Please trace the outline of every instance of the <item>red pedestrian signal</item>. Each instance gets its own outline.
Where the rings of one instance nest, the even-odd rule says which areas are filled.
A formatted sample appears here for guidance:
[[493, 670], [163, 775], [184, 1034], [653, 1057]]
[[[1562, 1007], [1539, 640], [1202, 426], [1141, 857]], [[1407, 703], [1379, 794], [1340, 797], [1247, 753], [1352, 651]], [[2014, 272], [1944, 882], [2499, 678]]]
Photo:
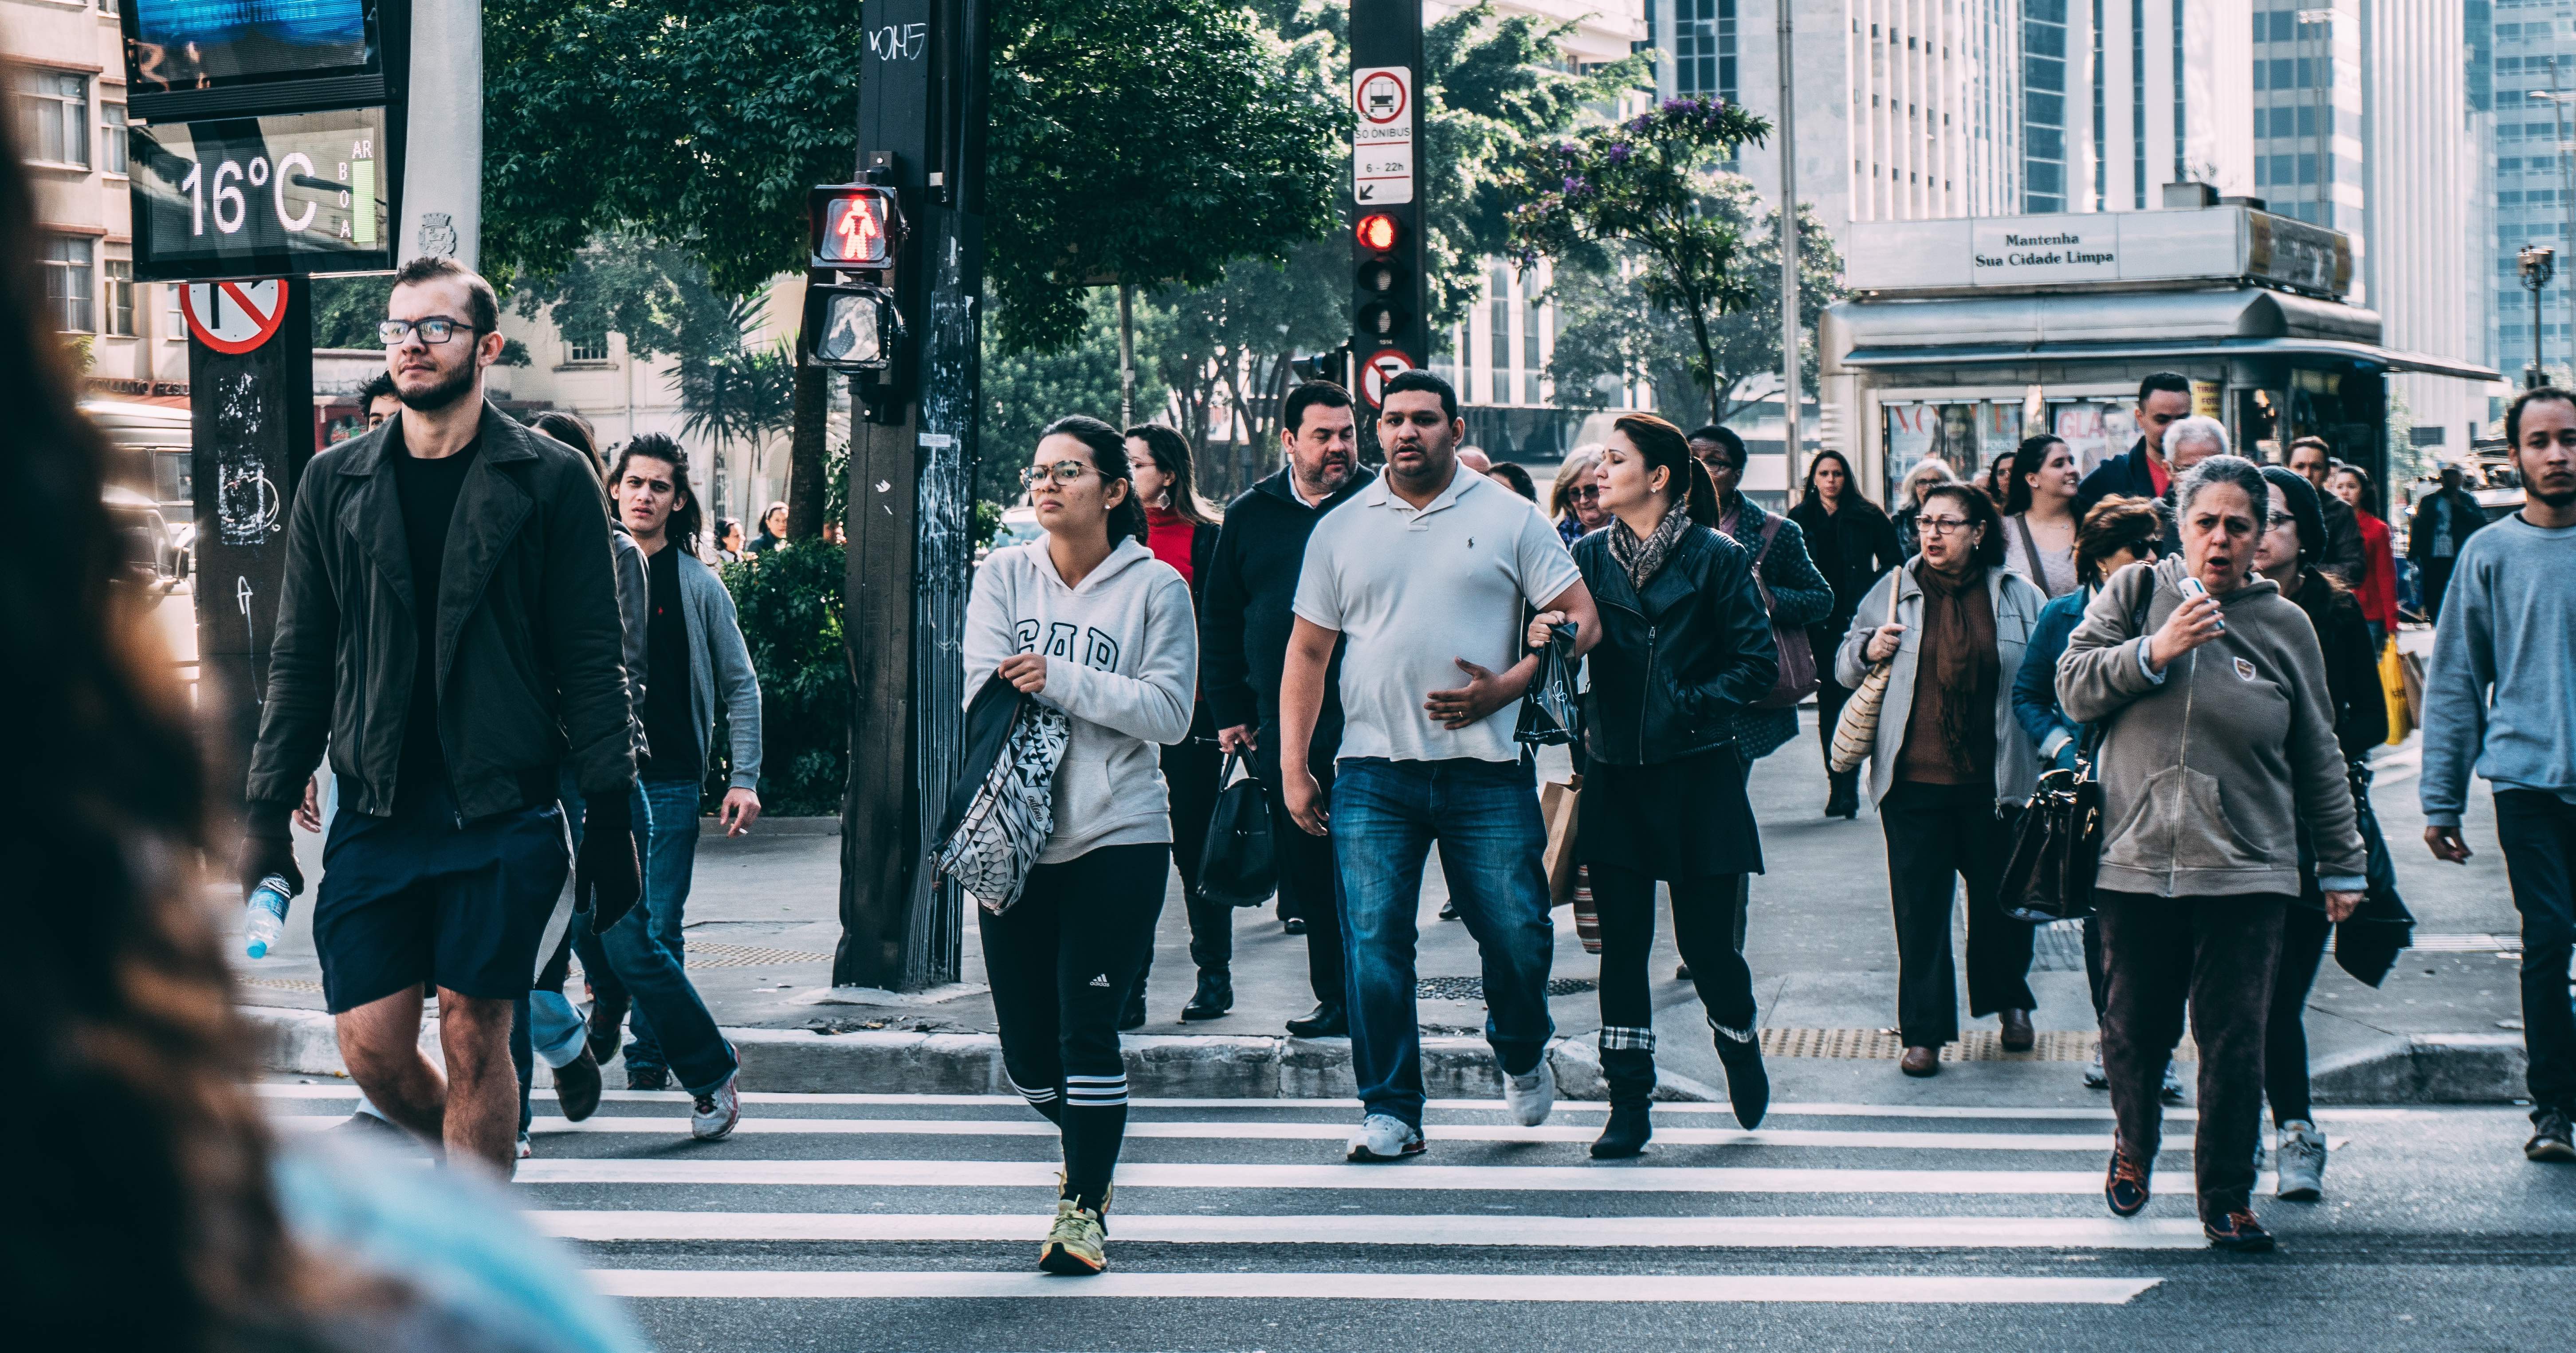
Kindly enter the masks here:
[[814, 268], [844, 270], [883, 270], [893, 266], [903, 230], [903, 222], [891, 189], [870, 185], [840, 185], [815, 188], [812, 196], [810, 230]]
[[1400, 229], [1394, 217], [1385, 213], [1375, 213], [1362, 218], [1355, 227], [1356, 238], [1363, 248], [1382, 252], [1394, 249], [1400, 236]]

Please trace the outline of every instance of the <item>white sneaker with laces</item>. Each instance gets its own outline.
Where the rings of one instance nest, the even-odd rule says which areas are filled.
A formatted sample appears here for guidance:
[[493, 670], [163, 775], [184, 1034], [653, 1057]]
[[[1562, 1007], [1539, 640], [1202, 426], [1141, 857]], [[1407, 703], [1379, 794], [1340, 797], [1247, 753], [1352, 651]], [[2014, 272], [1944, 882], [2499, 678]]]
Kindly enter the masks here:
[[2294, 1120], [2281, 1125], [2275, 1157], [2277, 1176], [2276, 1197], [2291, 1201], [2315, 1201], [2322, 1197], [2322, 1174], [2326, 1164], [2328, 1149], [2326, 1140], [2311, 1121]]
[[515, 1155], [517, 1159], [523, 1160], [533, 1158], [534, 1154], [531, 1138], [527, 1132], [523, 1131], [517, 1134]]
[[1364, 1163], [1394, 1160], [1421, 1153], [1426, 1147], [1421, 1131], [1390, 1115], [1371, 1114], [1366, 1116], [1359, 1130], [1349, 1139], [1345, 1160], [1355, 1163]]
[[738, 1069], [707, 1094], [694, 1098], [691, 1125], [692, 1138], [703, 1141], [717, 1141], [725, 1138], [733, 1131], [740, 1118], [740, 1103], [737, 1085], [739, 1073]]
[[2083, 1084], [2089, 1089], [2106, 1089], [2108, 1083], [2102, 1048], [2097, 1043], [2090, 1062], [2082, 1077]]
[[1555, 1097], [1556, 1085], [1551, 1065], [1543, 1056], [1536, 1068], [1526, 1075], [1514, 1076], [1506, 1073], [1504, 1077], [1504, 1095], [1507, 1107], [1520, 1125], [1533, 1127], [1543, 1124], [1551, 1114]]

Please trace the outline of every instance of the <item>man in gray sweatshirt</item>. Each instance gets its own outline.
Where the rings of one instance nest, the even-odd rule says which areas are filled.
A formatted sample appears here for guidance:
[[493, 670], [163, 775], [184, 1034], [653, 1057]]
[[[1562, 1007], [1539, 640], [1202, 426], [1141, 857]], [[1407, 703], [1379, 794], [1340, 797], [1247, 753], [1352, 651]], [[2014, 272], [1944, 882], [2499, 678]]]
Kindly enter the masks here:
[[2527, 494], [2523, 510], [2471, 535], [2459, 552], [2440, 617], [2424, 692], [2424, 744], [2420, 790], [2428, 846], [2439, 859], [2464, 863], [2471, 854], [2460, 829], [2471, 770], [2492, 782], [2499, 840], [2523, 926], [2521, 984], [2535, 1131], [2525, 1152], [2534, 1161], [2576, 1162], [2570, 1116], [2576, 1116], [2576, 1016], [2569, 989], [2571, 956], [2576, 956], [2576, 394], [2545, 387], [2522, 392], [2507, 411], [2506, 430]]

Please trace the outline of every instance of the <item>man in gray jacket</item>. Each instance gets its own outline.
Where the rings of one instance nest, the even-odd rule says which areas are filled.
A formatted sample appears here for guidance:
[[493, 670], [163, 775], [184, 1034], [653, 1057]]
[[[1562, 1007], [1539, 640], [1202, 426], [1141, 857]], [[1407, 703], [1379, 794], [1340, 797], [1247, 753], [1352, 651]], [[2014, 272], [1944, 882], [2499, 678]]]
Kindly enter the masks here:
[[[611, 914], [631, 906], [639, 883], [624, 814], [635, 768], [608, 539], [597, 483], [576, 453], [511, 421], [482, 400], [483, 370], [501, 354], [497, 298], [487, 282], [447, 258], [418, 259], [398, 273], [382, 326], [390, 373], [405, 407], [382, 428], [317, 455], [297, 485], [261, 728], [251, 759], [241, 874], [247, 888], [274, 874], [301, 888], [287, 824], [328, 741], [340, 799], [311, 920], [342, 1054], [366, 1096], [397, 1124], [507, 1172], [515, 1143], [516, 1085], [509, 1050], [513, 1008], [570, 911], [558, 903], [567, 863], [557, 789], [564, 764], [594, 805], [574, 891]], [[418, 1050], [424, 981], [439, 988], [444, 1073]]]
[[633, 816], [642, 832], [645, 864], [641, 915], [597, 933], [576, 932], [576, 944], [597, 997], [590, 1032], [595, 1057], [613, 1049], [619, 1026], [633, 1007], [635, 1041], [625, 1049], [629, 1089], [662, 1089], [675, 1079], [695, 1100], [692, 1134], [711, 1141], [729, 1133], [740, 1112], [732, 1080], [739, 1063], [685, 974], [683, 924], [699, 831], [699, 812], [719, 694], [730, 734], [728, 786], [721, 809], [727, 835], [741, 835], [758, 819], [761, 742], [759, 689], [728, 592], [695, 553], [704, 518], [690, 483], [687, 454], [667, 436], [646, 433], [621, 449], [609, 478], [621, 520], [646, 558], [645, 680], [641, 714], [645, 743]]

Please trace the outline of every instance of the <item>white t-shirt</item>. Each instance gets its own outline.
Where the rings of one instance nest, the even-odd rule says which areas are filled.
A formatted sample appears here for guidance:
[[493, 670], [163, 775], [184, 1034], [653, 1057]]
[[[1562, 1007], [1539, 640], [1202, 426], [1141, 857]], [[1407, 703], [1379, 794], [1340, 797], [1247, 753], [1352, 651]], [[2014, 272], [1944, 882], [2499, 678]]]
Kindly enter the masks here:
[[1465, 687], [1471, 676], [1455, 664], [1460, 657], [1500, 674], [1523, 655], [1524, 604], [1541, 607], [1581, 580], [1579, 572], [1553, 526], [1528, 501], [1461, 465], [1448, 488], [1418, 513], [1391, 489], [1384, 476], [1317, 523], [1306, 548], [1294, 605], [1295, 615], [1347, 636], [1339, 685], [1345, 721], [1339, 756], [1414, 761], [1458, 759], [1516, 761], [1517, 700], [1462, 731], [1445, 729], [1422, 707], [1430, 691]]

